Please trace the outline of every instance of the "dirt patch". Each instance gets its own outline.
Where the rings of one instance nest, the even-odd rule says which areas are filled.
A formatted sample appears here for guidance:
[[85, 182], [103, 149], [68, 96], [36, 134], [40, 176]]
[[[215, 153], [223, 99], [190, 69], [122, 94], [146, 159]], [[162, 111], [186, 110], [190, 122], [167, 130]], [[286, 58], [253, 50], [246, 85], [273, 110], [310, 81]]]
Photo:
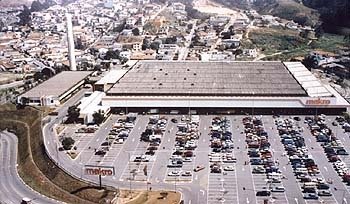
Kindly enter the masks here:
[[[132, 193], [132, 197], [129, 195], [131, 195], [129, 191], [125, 190], [126, 191], [121, 192], [117, 203], [120, 204], [178, 204], [180, 201], [181, 197], [180, 193], [171, 192], [157, 191], [133, 191]], [[161, 194], [164, 193], [166, 194]]]
[[56, 134], [59, 135], [60, 135], [60, 133], [66, 128], [64, 126], [60, 125], [59, 125], [54, 129], [56, 130]]

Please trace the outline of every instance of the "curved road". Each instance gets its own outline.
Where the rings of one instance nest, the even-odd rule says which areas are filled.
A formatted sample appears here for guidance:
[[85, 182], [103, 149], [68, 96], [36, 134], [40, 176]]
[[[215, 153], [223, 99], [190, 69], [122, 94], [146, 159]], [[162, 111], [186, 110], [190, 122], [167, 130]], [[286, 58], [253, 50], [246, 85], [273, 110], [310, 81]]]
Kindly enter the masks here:
[[45, 197], [37, 192], [31, 189], [22, 181], [17, 172], [17, 146], [18, 142], [16, 136], [10, 133], [6, 132], [0, 132], [0, 165], [1, 163], [0, 172], [0, 203], [13, 204], [11, 203], [17, 204], [21, 202], [22, 198], [26, 197], [32, 199], [32, 203], [39, 204], [45, 204], [58, 203], [58, 201]]

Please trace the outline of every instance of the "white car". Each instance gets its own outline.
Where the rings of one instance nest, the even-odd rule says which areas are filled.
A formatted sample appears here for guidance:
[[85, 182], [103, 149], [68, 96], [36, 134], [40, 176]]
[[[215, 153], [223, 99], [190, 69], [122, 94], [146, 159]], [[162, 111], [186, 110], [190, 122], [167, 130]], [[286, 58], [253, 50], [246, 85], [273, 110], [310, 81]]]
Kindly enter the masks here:
[[178, 171], [172, 171], [168, 173], [168, 176], [180, 176], [180, 173], [182, 172]]
[[183, 176], [192, 176], [192, 175], [191, 171], [186, 171], [181, 174]]
[[192, 162], [192, 159], [188, 157], [184, 158], [183, 162]]
[[125, 123], [125, 128], [133, 128], [134, 126], [134, 124], [132, 123]]
[[225, 166], [224, 169], [224, 171], [234, 171], [234, 167], [232, 166]]
[[213, 157], [219, 157], [222, 155], [220, 153], [210, 152], [208, 155], [208, 156]]
[[282, 186], [276, 186], [278, 187], [274, 187], [270, 190], [273, 192], [285, 192], [285, 188]]

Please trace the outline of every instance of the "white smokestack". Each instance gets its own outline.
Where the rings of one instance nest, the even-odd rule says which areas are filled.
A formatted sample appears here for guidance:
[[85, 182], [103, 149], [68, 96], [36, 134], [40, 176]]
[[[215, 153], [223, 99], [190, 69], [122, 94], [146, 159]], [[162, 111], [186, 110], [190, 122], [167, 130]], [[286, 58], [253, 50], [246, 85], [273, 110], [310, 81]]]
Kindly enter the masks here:
[[68, 47], [68, 51], [70, 66], [71, 71], [76, 71], [76, 63], [74, 49], [75, 48], [74, 43], [73, 33], [72, 22], [72, 18], [71, 14], [67, 13], [66, 12], [67, 26], [67, 31]]

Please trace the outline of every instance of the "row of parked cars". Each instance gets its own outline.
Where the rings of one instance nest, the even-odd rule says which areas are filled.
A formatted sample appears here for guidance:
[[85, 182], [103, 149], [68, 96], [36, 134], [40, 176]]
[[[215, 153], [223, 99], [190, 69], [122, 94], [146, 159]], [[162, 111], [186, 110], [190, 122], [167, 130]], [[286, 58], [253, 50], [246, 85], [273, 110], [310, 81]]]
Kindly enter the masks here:
[[[320, 142], [329, 161], [333, 163], [334, 168], [338, 174], [343, 180], [345, 182], [350, 186], [350, 173], [349, 169], [345, 163], [341, 160], [340, 155], [346, 156], [350, 155], [349, 154], [342, 143], [327, 125], [326, 122], [326, 115], [321, 115], [316, 117], [311, 120], [308, 120], [308, 123], [311, 128], [312, 135], [316, 137], [318, 142]], [[343, 117], [336, 117], [336, 121], [340, 122], [344, 122]], [[319, 139], [320, 135], [324, 135], [324, 138]]]
[[104, 156], [112, 145], [115, 144], [123, 144], [129, 135], [129, 134], [134, 126], [134, 125], [136, 118], [124, 117], [122, 118], [118, 118], [116, 122], [114, 123], [107, 136], [104, 142], [101, 143], [100, 147], [97, 151], [96, 149], [95, 155], [97, 155]]
[[[115, 144], [123, 144], [126, 139], [129, 135], [130, 132], [134, 126], [135, 121], [136, 117], [135, 119], [126, 117], [122, 118], [118, 118], [116, 122], [114, 123], [107, 136], [104, 142], [102, 142], [99, 148], [95, 151], [95, 155], [97, 155], [104, 156], [112, 145]], [[128, 124], [133, 124], [131, 125], [126, 125]]]
[[215, 117], [212, 119], [212, 123], [210, 127], [210, 137], [211, 137], [210, 141], [211, 153], [208, 154], [210, 163], [211, 161], [210, 170], [211, 173], [221, 173], [222, 170], [227, 171], [234, 171], [234, 165], [225, 165], [224, 167], [222, 163], [232, 163], [236, 162], [236, 158], [234, 157], [232, 152], [234, 147], [232, 138], [231, 125], [231, 121], [225, 117]]
[[289, 161], [292, 166], [295, 175], [299, 182], [301, 189], [304, 194], [304, 199], [317, 199], [321, 196], [333, 196], [329, 189], [330, 187], [325, 180], [325, 179], [318, 175], [320, 171], [312, 156], [308, 154], [308, 149], [306, 148], [304, 136], [303, 138], [302, 133], [302, 129], [297, 125], [299, 120], [288, 118], [284, 119], [280, 118], [275, 119], [275, 120], [281, 141], [287, 153]]
[[341, 116], [338, 116], [334, 119], [336, 120], [332, 122], [332, 125], [335, 126], [341, 125], [345, 132], [350, 132], [350, 125], [348, 121], [347, 122], [345, 118]]
[[[170, 168], [182, 168], [185, 163], [193, 161], [194, 151], [197, 147], [197, 141], [200, 135], [199, 132], [199, 115], [194, 115], [190, 116], [182, 116], [179, 122], [175, 117], [171, 121], [177, 124], [177, 130], [175, 140], [175, 144], [172, 155], [169, 160], [167, 167]], [[191, 171], [174, 170], [169, 172], [167, 176], [170, 176], [176, 172], [181, 172], [177, 175], [186, 176], [192, 176]]]
[[79, 128], [74, 132], [77, 133], [94, 133], [98, 128], [99, 127], [92, 125], [88, 125], [90, 126], [84, 126]]
[[257, 190], [256, 196], [270, 196], [272, 192], [282, 192], [286, 191], [281, 182], [282, 175], [276, 161], [274, 161], [272, 153], [270, 149], [270, 144], [268, 140], [268, 135], [264, 128], [261, 118], [255, 117], [244, 117], [242, 120], [244, 127], [244, 132], [246, 137], [246, 141], [248, 149], [248, 155], [250, 159], [250, 164], [253, 166], [252, 171], [253, 174], [265, 174], [268, 187], [261, 189]]
[[[153, 156], [158, 148], [161, 142], [164, 133], [166, 129], [166, 126], [168, 121], [166, 117], [161, 117], [158, 115], [153, 115], [149, 117], [149, 121], [147, 126], [144, 132], [142, 132], [140, 137], [140, 141], [148, 143], [147, 152], [146, 150], [145, 154], [135, 158], [134, 162], [148, 162], [149, 160], [149, 156]], [[144, 159], [139, 159], [139, 157], [144, 157]]]

